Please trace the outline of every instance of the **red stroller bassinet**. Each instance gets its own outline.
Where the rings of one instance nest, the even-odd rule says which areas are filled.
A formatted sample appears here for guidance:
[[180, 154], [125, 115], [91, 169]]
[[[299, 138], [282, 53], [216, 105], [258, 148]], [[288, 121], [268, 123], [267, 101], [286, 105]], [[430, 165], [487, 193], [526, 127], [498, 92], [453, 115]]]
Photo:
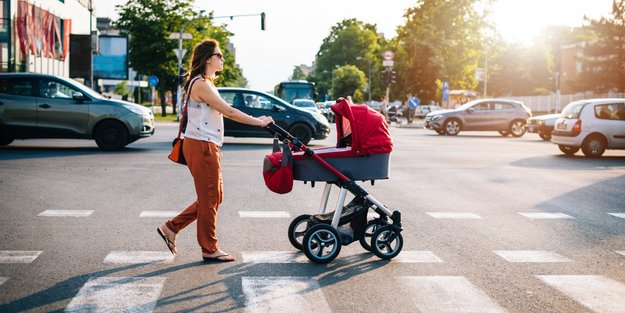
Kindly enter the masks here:
[[[400, 253], [403, 243], [400, 211], [390, 210], [355, 183], [358, 181], [389, 179], [390, 156], [393, 144], [387, 125], [382, 115], [364, 105], [353, 105], [341, 97], [331, 108], [336, 116], [337, 146], [311, 150], [283, 129], [274, 124], [269, 125], [267, 129], [285, 139], [284, 153], [275, 151], [266, 157], [264, 172], [267, 186], [274, 190], [267, 179], [268, 175], [278, 170], [282, 172], [278, 177], [291, 177], [290, 173], [283, 175], [292, 169], [292, 179], [306, 182], [310, 181], [313, 186], [315, 181], [326, 182], [318, 215], [303, 214], [295, 218], [289, 226], [289, 240], [294, 247], [303, 251], [310, 260], [317, 263], [327, 263], [337, 257], [342, 245], [347, 245], [354, 241], [358, 240], [365, 249], [371, 251], [382, 259], [391, 259]], [[328, 199], [332, 185], [338, 186], [340, 191], [334, 211], [326, 213]], [[367, 221], [369, 208], [380, 216]], [[347, 192], [353, 194], [354, 198], [345, 206]], [[293, 155], [287, 150], [293, 150]], [[288, 192], [290, 188], [282, 189]]]

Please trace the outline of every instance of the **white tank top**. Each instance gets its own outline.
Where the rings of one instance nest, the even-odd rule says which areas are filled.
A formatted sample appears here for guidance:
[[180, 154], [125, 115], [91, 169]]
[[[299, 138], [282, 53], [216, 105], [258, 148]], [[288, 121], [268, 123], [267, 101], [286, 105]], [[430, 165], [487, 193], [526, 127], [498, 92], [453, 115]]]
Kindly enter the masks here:
[[[190, 95], [188, 98], [187, 110], [188, 118], [186, 129], [184, 133], [184, 137], [205, 141], [213, 142], [218, 146], [222, 146], [224, 137], [224, 126], [223, 117], [221, 113], [215, 110], [207, 104], [203, 102], [195, 102]], [[204, 83], [201, 81], [196, 81], [196, 83]]]

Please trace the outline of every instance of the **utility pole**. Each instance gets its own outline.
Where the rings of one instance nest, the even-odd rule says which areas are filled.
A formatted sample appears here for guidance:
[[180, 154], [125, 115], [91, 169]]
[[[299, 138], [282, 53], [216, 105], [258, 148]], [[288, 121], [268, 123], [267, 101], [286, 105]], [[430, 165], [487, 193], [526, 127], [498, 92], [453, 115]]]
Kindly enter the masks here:
[[89, 0], [89, 4], [88, 9], [90, 13], [89, 19], [90, 23], [90, 28], [89, 32], [90, 36], [90, 88], [94, 90], [95, 90], [93, 83], [94, 83], [93, 72], [93, 54], [94, 50], [93, 41], [94, 41], [93, 36], [93, 29], [92, 25], [93, 17], [93, 6], [92, 1], [94, 0]]

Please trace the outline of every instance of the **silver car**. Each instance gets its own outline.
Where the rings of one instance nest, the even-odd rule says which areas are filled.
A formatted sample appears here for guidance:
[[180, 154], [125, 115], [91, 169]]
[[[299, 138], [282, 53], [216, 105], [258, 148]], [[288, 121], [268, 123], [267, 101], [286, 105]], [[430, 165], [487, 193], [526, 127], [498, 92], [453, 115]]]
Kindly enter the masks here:
[[11, 144], [14, 139], [51, 138], [95, 139], [98, 146], [103, 150], [115, 150], [120, 149], [140, 138], [149, 137], [154, 133], [154, 117], [150, 110], [143, 106], [128, 102], [107, 99], [85, 86], [73, 80], [51, 75], [28, 73], [1, 73], [0, 78], [0, 146]]
[[427, 114], [425, 120], [425, 127], [435, 131], [440, 135], [448, 135], [455, 136], [461, 131], [497, 131], [503, 136], [511, 135], [515, 137], [519, 137], [523, 136], [526, 130], [524, 126], [531, 116], [531, 110], [520, 101], [499, 99], [479, 99], [468, 102], [454, 110], [441, 110], [432, 112]]

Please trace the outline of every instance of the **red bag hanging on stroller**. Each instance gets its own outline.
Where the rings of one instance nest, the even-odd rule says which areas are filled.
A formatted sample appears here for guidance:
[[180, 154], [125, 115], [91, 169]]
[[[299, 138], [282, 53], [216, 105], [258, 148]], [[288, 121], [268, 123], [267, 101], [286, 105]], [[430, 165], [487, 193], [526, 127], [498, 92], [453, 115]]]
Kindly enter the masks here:
[[292, 170], [293, 162], [293, 157], [286, 140], [283, 144], [283, 151], [280, 151], [279, 143], [277, 138], [274, 138], [273, 149], [273, 153], [265, 156], [263, 164], [263, 176], [266, 186], [272, 191], [279, 194], [284, 194], [290, 192], [293, 186], [293, 174]]

